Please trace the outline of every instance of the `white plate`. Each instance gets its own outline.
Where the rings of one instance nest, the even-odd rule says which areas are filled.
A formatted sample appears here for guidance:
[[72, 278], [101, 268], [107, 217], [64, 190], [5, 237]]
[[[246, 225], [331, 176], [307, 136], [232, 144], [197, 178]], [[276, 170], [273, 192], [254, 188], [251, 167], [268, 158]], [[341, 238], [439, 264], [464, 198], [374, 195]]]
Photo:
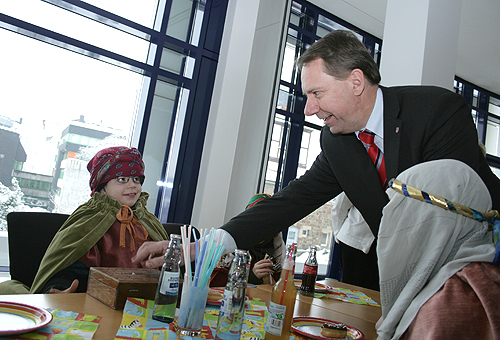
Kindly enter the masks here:
[[0, 335], [5, 335], [18, 334], [32, 331], [45, 326], [52, 321], [52, 314], [44, 309], [37, 307], [20, 303], [0, 301]]
[[[321, 329], [324, 323], [341, 324], [340, 322], [337, 322], [326, 319], [314, 317], [298, 316], [300, 317], [294, 317], [291, 327], [292, 331], [298, 334], [305, 336], [309, 338], [320, 340], [333, 340], [337, 338], [329, 338], [321, 335]], [[347, 336], [342, 339], [349, 340], [365, 340], [364, 334], [356, 328], [343, 324], [347, 327]]]

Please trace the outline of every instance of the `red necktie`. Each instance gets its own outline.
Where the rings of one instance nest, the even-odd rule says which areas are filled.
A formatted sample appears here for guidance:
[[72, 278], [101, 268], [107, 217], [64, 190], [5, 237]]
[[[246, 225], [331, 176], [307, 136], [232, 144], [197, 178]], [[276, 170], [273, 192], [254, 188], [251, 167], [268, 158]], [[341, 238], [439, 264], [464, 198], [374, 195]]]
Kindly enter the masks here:
[[367, 149], [368, 154], [373, 162], [377, 170], [380, 181], [383, 187], [385, 186], [386, 178], [384, 155], [374, 142], [375, 134], [369, 130], [365, 129], [365, 130], [359, 133], [358, 136], [363, 143]]

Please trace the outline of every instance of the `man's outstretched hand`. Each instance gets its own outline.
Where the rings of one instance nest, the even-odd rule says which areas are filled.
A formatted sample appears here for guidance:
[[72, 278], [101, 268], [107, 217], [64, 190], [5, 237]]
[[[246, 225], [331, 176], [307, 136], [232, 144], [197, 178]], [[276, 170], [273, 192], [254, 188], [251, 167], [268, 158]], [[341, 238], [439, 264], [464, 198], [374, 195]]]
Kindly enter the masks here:
[[164, 261], [164, 255], [168, 247], [169, 241], [160, 241], [154, 242], [145, 242], [141, 245], [136, 254], [132, 259], [132, 262], [136, 264], [141, 264], [142, 267], [147, 268], [158, 268], [162, 266]]

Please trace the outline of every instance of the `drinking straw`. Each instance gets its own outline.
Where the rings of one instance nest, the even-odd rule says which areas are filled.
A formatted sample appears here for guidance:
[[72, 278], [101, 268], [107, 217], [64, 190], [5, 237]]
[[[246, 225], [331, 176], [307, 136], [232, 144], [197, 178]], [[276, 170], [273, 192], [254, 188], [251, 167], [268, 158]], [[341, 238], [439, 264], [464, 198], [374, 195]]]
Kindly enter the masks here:
[[[186, 225], [181, 228], [181, 234], [183, 250], [186, 267], [187, 283], [197, 287], [201, 287], [206, 285], [210, 276], [225, 248], [222, 244], [225, 238], [225, 234], [216, 236], [215, 229], [212, 228], [208, 233], [206, 229], [201, 230], [200, 240], [194, 234], [193, 238], [195, 243], [195, 261], [193, 270], [191, 272], [190, 241], [190, 237], [189, 233], [192, 229]], [[200, 241], [200, 246], [198, 243]]]
[[[200, 265], [199, 271], [201, 271], [202, 275], [206, 275], [207, 270], [208, 268], [207, 267], [209, 263], [213, 257], [213, 254], [212, 249], [214, 245], [213, 241], [214, 235], [213, 229], [211, 229], [209, 235], [209, 239], [207, 244], [206, 242], [205, 253], [202, 255], [204, 256], [204, 260]], [[202, 276], [201, 280], [201, 282], [205, 281]]]
[[[223, 250], [224, 252], [225, 247], [220, 244], [217, 245], [217, 250], [214, 257], [213, 256], [213, 260], [211, 263], [207, 272], [207, 274], [210, 273], [212, 273], [216, 264], [217, 264], [218, 260], [222, 254]], [[207, 283], [206, 281], [212, 276], [206, 275], [204, 278], [203, 284], [206, 285]]]
[[199, 253], [198, 244], [198, 240], [196, 236], [196, 232], [193, 236], [195, 244], [195, 268], [196, 270], [196, 266], [199, 260]]
[[[207, 243], [205, 239], [202, 243], [202, 245], [200, 251], [199, 259], [198, 263], [195, 264], [195, 273], [200, 271], [202, 264], [205, 260]], [[205, 232], [204, 231], [203, 234], [201, 235], [205, 235]], [[204, 236], [202, 236], [203, 238], [204, 240]], [[203, 230], [206, 231], [205, 229]], [[196, 284], [198, 283], [197, 281]]]
[[[182, 244], [186, 266], [186, 274], [189, 277], [184, 282], [192, 287], [206, 287], [212, 272], [224, 250], [222, 243], [224, 240], [224, 235], [215, 237], [216, 233], [213, 227], [208, 233], [206, 229], [201, 230], [200, 239], [198, 239], [195, 234], [193, 237], [195, 244], [195, 261], [193, 271], [194, 271], [193, 276], [191, 276], [190, 245], [190, 235], [185, 234], [192, 231], [190, 226], [186, 232], [186, 226], [181, 227]], [[193, 309], [188, 311], [186, 316], [186, 325], [190, 326], [194, 322], [195, 312]], [[201, 243], [198, 245], [198, 240]]]
[[187, 280], [188, 284], [191, 284], [191, 267], [189, 249], [189, 243], [187, 242], [186, 233], [186, 225], [184, 225], [181, 229], [181, 235], [183, 251], [185, 267], [185, 272], [187, 276]]

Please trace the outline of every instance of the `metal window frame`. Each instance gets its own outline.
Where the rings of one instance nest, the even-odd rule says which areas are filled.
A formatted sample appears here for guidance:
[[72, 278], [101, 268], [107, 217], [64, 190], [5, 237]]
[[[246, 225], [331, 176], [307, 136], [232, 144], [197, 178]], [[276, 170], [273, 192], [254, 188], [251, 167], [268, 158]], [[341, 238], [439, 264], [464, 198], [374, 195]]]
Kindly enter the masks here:
[[[204, 6], [204, 13], [198, 45], [196, 46], [166, 35], [167, 25], [172, 0], [159, 0], [160, 5], [164, 5], [162, 22], [159, 31], [149, 28], [97, 7], [78, 0], [42, 0], [48, 3], [110, 26], [149, 41], [156, 46], [153, 65], [150, 65], [118, 54], [7, 15], [0, 13], [0, 27], [50, 44], [148, 76], [150, 80], [142, 123], [138, 140], [138, 149], [143, 153], [150, 117], [154, 92], [157, 80], [162, 80], [190, 90], [185, 123], [180, 144], [180, 149], [174, 182], [170, 193], [170, 199], [166, 208], [163, 199], [167, 194], [163, 188], [158, 191], [158, 203], [154, 211], [162, 222], [182, 221], [184, 223], [190, 223], [194, 200], [210, 106], [227, 8], [229, 0], [193, 0], [193, 8], [199, 5]], [[159, 68], [162, 49], [166, 46], [175, 49], [195, 59], [195, 68], [191, 79]], [[172, 142], [173, 116], [170, 130], [165, 132], [168, 145]], [[165, 173], [169, 147], [167, 146], [164, 158], [163, 177]], [[175, 107], [179, 106], [176, 100]]]

